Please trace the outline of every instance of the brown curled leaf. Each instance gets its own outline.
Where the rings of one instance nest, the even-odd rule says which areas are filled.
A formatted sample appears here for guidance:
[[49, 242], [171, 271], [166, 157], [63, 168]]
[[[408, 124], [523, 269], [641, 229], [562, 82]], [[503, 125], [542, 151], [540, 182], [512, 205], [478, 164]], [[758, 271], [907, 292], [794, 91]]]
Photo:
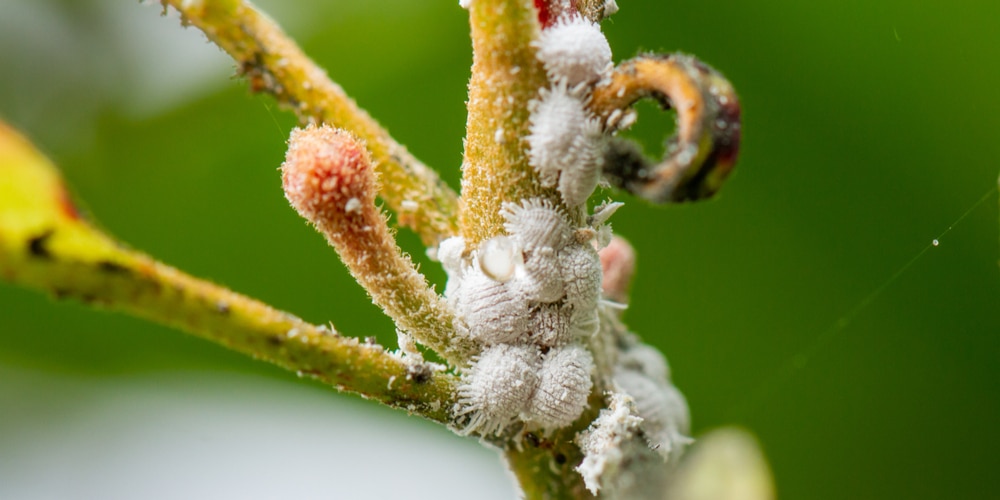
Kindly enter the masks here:
[[674, 108], [677, 113], [677, 133], [668, 140], [666, 156], [659, 162], [648, 160], [633, 143], [622, 140], [614, 140], [608, 151], [604, 168], [605, 177], [613, 184], [655, 203], [694, 201], [710, 197], [716, 193], [734, 166], [739, 148], [741, 129], [739, 101], [732, 86], [720, 73], [691, 56], [676, 54], [665, 56], [641, 56], [625, 62], [618, 66], [608, 82], [595, 89], [590, 106], [609, 128], [626, 128], [630, 124], [631, 106], [643, 97], [657, 100], [664, 109]]

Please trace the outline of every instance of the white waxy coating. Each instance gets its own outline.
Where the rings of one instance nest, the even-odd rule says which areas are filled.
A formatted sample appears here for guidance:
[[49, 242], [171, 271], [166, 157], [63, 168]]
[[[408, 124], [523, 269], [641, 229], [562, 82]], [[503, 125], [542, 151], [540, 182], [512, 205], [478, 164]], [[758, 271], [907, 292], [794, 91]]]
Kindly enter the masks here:
[[569, 311], [559, 305], [547, 304], [540, 306], [531, 313], [529, 324], [529, 333], [531, 342], [539, 346], [554, 347], [565, 345], [571, 341], [570, 324], [571, 319]]
[[596, 206], [592, 215], [589, 220], [590, 224], [595, 227], [604, 224], [620, 208], [625, 204], [621, 202], [605, 202], [597, 206]]
[[446, 239], [440, 242], [435, 255], [436, 259], [440, 261], [444, 269], [450, 276], [457, 275], [461, 275], [463, 266], [463, 256], [465, 249], [465, 243], [463, 237], [455, 236]]
[[575, 337], [586, 338], [596, 333], [600, 325], [597, 310], [597, 305], [600, 295], [602, 280], [602, 271], [599, 256], [596, 250], [590, 244], [573, 244], [565, 247], [559, 254], [560, 267], [566, 293], [566, 303], [572, 310], [572, 332]]
[[[600, 122], [587, 111], [582, 100], [561, 84], [551, 89], [542, 89], [540, 99], [531, 102], [530, 131], [527, 140], [529, 147], [529, 162], [539, 174], [542, 185], [548, 187], [559, 185], [560, 191], [568, 205], [574, 206], [583, 202], [596, 187], [600, 172], [600, 166], [607, 143], [602, 132]], [[569, 177], [562, 181], [560, 175]]]
[[487, 240], [482, 243], [477, 254], [477, 259], [481, 269], [488, 277], [500, 282], [507, 282], [513, 277], [518, 266], [523, 265], [523, 258], [521, 252], [511, 238], [502, 235]]
[[690, 420], [687, 403], [679, 391], [672, 385], [662, 380], [655, 380], [639, 372], [630, 370], [617, 370], [613, 377], [614, 383], [624, 392], [633, 398], [636, 412], [643, 420], [641, 426], [653, 448], [666, 460], [678, 460], [684, 448], [691, 440], [685, 435], [689, 432]]
[[633, 400], [628, 395], [620, 393], [612, 393], [609, 398], [608, 408], [601, 410], [599, 417], [593, 421], [587, 429], [578, 434], [576, 441], [585, 455], [584, 460], [576, 469], [582, 476], [589, 491], [596, 495], [603, 486], [620, 473], [628, 458], [628, 444], [637, 432], [643, 420], [635, 414]]
[[519, 204], [511, 203], [504, 203], [502, 210], [502, 215], [505, 220], [504, 227], [521, 247], [527, 252], [531, 252], [538, 248], [549, 248], [557, 251], [569, 242], [572, 234], [564, 212], [552, 206], [549, 202], [536, 199], [528, 199]]
[[458, 315], [468, 327], [470, 336], [486, 345], [517, 342], [526, 334], [529, 311], [529, 306], [526, 298], [507, 283], [499, 282], [490, 278], [477, 269], [471, 267], [463, 277], [456, 302], [456, 308]]
[[566, 289], [566, 302], [578, 311], [590, 311], [595, 310], [600, 294], [602, 278], [602, 270], [599, 256], [596, 250], [589, 244], [573, 244], [563, 248], [559, 255], [559, 262], [562, 276]]
[[601, 32], [599, 26], [580, 16], [571, 16], [563, 18], [553, 26], [543, 30], [537, 44], [537, 57], [542, 61], [551, 80], [563, 81], [571, 87], [583, 82], [596, 82], [609, 72], [612, 66], [612, 53], [607, 39]]
[[458, 389], [459, 403], [463, 409], [458, 416], [471, 415], [468, 424], [462, 431], [467, 434], [476, 431], [486, 434], [497, 433], [516, 418], [526, 407], [539, 382], [540, 355], [536, 346], [499, 344], [485, 349], [463, 377], [462, 384]]
[[591, 143], [583, 144], [584, 138], [578, 138], [574, 146], [579, 151], [585, 152], [578, 163], [563, 170], [559, 178], [558, 189], [565, 203], [570, 206], [576, 206], [584, 204], [598, 186], [604, 161], [602, 155], [598, 153], [606, 148], [606, 143], [603, 137], [594, 137]]
[[665, 358], [659, 350], [646, 344], [636, 343], [620, 353], [618, 364], [624, 368], [637, 371], [642, 373], [654, 380], [670, 381], [670, 372], [669, 367]]
[[571, 335], [576, 338], [585, 339], [592, 337], [597, 334], [600, 328], [600, 318], [597, 310], [578, 309], [573, 309], [571, 315]]
[[565, 294], [563, 282], [556, 251], [546, 247], [539, 247], [533, 251], [525, 264], [516, 284], [530, 300], [542, 303], [552, 303], [562, 299]]
[[539, 378], [538, 387], [530, 401], [525, 419], [537, 424], [544, 429], [554, 429], [569, 425], [579, 417], [585, 408], [593, 384], [590, 377], [594, 367], [592, 355], [584, 348], [575, 344], [550, 349], [543, 360]]

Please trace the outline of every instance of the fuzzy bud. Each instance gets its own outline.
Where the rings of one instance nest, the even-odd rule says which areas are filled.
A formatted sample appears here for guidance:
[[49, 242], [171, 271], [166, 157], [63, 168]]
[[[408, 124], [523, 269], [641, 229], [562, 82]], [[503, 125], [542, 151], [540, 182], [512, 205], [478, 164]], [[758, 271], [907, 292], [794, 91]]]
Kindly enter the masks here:
[[294, 129], [291, 136], [285, 162], [282, 166], [282, 181], [286, 197], [295, 209], [331, 239], [346, 240], [347, 234], [364, 232], [369, 220], [382, 218], [374, 204], [377, 188], [376, 178], [368, 152], [355, 138], [345, 131], [326, 126], [320, 127], [311, 126], [305, 129]]
[[336, 250], [356, 281], [366, 289], [374, 301], [405, 331], [450, 361], [461, 361], [473, 353], [474, 345], [453, 338], [453, 314], [448, 306], [429, 286], [424, 278], [396, 244], [384, 216], [375, 204], [378, 183], [371, 159], [365, 147], [348, 132], [327, 126], [312, 126], [293, 130], [282, 169], [282, 182], [286, 197], [294, 208], [323, 234]]
[[635, 252], [632, 246], [624, 239], [614, 235], [607, 246], [598, 252], [603, 275], [601, 287], [605, 298], [623, 304], [628, 302], [631, 281], [635, 271]]

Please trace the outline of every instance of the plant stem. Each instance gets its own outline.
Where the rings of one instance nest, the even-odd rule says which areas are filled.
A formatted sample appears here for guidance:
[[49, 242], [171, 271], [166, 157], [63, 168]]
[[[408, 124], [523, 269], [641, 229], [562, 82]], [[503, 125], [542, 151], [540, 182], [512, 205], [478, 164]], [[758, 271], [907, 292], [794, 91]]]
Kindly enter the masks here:
[[539, 32], [536, 10], [531, 0], [475, 0], [470, 5], [470, 21], [474, 55], [468, 103], [467, 129], [460, 210], [461, 228], [468, 248], [473, 248], [480, 242], [503, 232], [503, 220], [500, 214], [501, 203], [536, 196], [546, 196], [559, 205], [562, 201], [554, 191], [540, 187], [536, 172], [529, 164], [522, 138], [527, 135], [529, 126], [528, 104], [547, 83], [545, 71], [531, 44]]
[[331, 329], [312, 325], [294, 316], [220, 286], [190, 276], [125, 247], [82, 219], [70, 201], [57, 170], [21, 136], [0, 122], [0, 218], [0, 279], [48, 293], [57, 298], [74, 298], [91, 305], [118, 310], [173, 327], [338, 388], [441, 423], [448, 423], [458, 378], [386, 352], [382, 347], [339, 335]]
[[172, 6], [181, 13], [184, 22], [196, 26], [236, 61], [242, 74], [246, 76], [253, 91], [270, 93], [282, 104], [292, 109], [303, 121], [324, 123], [350, 131], [366, 142], [379, 170], [382, 189], [380, 196], [397, 215], [399, 223], [416, 231], [426, 245], [435, 245], [442, 239], [458, 233], [456, 217], [458, 196], [429, 168], [414, 157], [350, 98], [271, 20], [248, 3], [240, 0], [162, 0], [163, 4]]

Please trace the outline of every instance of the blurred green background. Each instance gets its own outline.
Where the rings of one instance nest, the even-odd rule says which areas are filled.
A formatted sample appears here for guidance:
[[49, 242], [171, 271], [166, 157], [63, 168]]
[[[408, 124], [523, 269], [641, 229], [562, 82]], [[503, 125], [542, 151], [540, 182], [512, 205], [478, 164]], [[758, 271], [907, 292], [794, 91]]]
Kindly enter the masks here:
[[[668, 355], [676, 382], [690, 401], [696, 434], [728, 423], [747, 427], [762, 440], [782, 498], [996, 498], [1000, 489], [1000, 284], [996, 185], [1000, 164], [1000, 2], [824, 1], [726, 2], [620, 0], [621, 11], [603, 25], [618, 62], [643, 51], [690, 52], [724, 72], [742, 97], [745, 132], [741, 162], [716, 201], [657, 209], [618, 193], [606, 193], [628, 203], [613, 219], [616, 232], [631, 240], [639, 252], [639, 271], [626, 321]], [[166, 262], [275, 304], [314, 322], [333, 321], [342, 332], [395, 344], [393, 329], [339, 264], [333, 251], [285, 204], [277, 169], [293, 119], [231, 77], [233, 64], [192, 29], [183, 30], [154, 5], [98, 0], [18, 1], [0, 3], [0, 116], [25, 132], [59, 164], [89, 210], [115, 235]], [[413, 152], [458, 187], [470, 51], [466, 14], [454, 1], [270, 1], [261, 3], [350, 94]], [[0, 443], [36, 416], [23, 409], [61, 406], [66, 393], [37, 386], [41, 377], [56, 376], [77, 386], [109, 380], [161, 381], [197, 373], [209, 386], [237, 375], [273, 379], [325, 404], [371, 412], [390, 426], [432, 427], [356, 401], [185, 335], [123, 316], [100, 313], [0, 284], [0, 403]], [[636, 135], [655, 150], [670, 119], [645, 106]], [[426, 260], [415, 236], [403, 230], [399, 237], [434, 282], [442, 283], [440, 267]], [[14, 464], [18, 452], [2, 445], [0, 460]], [[44, 433], [64, 424], [54, 416]]]

